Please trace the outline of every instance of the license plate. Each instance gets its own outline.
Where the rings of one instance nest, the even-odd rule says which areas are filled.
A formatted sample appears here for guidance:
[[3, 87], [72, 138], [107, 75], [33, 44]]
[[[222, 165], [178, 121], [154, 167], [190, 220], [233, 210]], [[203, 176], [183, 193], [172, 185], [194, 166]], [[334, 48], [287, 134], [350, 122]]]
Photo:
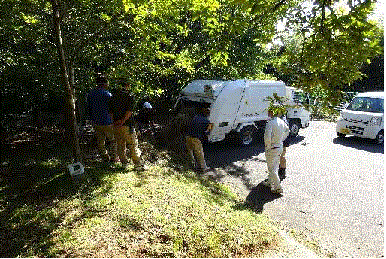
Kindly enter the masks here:
[[342, 128], [341, 131], [342, 134], [350, 134], [350, 130], [346, 128]]

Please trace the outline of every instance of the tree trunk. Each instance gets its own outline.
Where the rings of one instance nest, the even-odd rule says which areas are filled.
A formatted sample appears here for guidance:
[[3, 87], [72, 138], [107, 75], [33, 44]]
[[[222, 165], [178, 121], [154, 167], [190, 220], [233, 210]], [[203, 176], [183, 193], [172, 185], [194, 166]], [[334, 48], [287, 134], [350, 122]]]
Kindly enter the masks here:
[[70, 83], [64, 50], [61, 32], [61, 21], [60, 6], [57, 0], [50, 0], [52, 4], [53, 13], [54, 37], [56, 40], [59, 61], [63, 83], [66, 89], [65, 112], [66, 132], [67, 140], [71, 149], [74, 161], [81, 161], [81, 153], [79, 143], [77, 124], [75, 113], [75, 100], [73, 88], [72, 88]]

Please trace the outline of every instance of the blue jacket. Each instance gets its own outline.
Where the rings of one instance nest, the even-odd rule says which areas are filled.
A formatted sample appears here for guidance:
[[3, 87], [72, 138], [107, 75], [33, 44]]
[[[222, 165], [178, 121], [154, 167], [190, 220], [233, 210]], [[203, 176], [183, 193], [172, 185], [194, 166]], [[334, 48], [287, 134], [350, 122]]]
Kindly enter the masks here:
[[210, 122], [207, 117], [206, 117], [202, 114], [197, 114], [193, 119], [190, 125], [189, 129], [187, 133], [188, 136], [201, 139], [205, 136], [205, 132]]
[[101, 88], [96, 88], [91, 91], [88, 95], [87, 100], [87, 111], [90, 119], [97, 125], [101, 125], [103, 126], [112, 124], [112, 119], [109, 113], [108, 105], [111, 97], [112, 96], [110, 92], [105, 89]]

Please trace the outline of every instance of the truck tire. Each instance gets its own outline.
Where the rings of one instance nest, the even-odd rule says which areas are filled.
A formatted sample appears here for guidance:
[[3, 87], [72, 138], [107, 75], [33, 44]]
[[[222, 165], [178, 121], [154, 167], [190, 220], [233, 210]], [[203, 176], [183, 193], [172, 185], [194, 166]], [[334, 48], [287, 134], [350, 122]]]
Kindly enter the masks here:
[[255, 135], [256, 131], [255, 127], [251, 126], [247, 126], [243, 128], [242, 128], [239, 133], [238, 136], [238, 141], [240, 145], [245, 146], [251, 145], [254, 141], [255, 139]]
[[381, 130], [377, 135], [375, 139], [376, 144], [380, 144], [380, 145], [384, 143], [384, 130]]
[[296, 137], [298, 134], [301, 127], [300, 123], [298, 121], [294, 120], [290, 120], [289, 123], [289, 134], [292, 136]]

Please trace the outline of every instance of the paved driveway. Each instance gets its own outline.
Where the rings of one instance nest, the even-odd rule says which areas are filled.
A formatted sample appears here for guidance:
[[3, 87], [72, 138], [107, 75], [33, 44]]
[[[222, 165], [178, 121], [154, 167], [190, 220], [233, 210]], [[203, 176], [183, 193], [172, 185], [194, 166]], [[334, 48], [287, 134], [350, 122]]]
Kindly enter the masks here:
[[384, 175], [384, 147], [375, 145], [371, 141], [353, 137], [347, 137], [343, 139], [336, 139], [335, 124], [322, 121], [312, 121], [309, 128], [301, 130], [294, 144], [287, 149], [287, 177], [282, 184], [284, 191], [283, 195], [274, 195], [260, 183], [266, 178], [266, 165], [263, 145], [260, 140], [256, 145], [249, 147], [237, 147], [229, 145], [225, 142], [212, 144], [205, 147], [205, 155], [209, 166], [216, 168], [214, 175], [218, 180], [227, 183], [258, 211], [264, 211], [274, 220], [279, 221], [286, 230], [294, 230], [299, 234], [303, 234], [317, 242], [324, 254], [336, 257], [384, 257], [383, 247], [384, 243], [383, 187]]

